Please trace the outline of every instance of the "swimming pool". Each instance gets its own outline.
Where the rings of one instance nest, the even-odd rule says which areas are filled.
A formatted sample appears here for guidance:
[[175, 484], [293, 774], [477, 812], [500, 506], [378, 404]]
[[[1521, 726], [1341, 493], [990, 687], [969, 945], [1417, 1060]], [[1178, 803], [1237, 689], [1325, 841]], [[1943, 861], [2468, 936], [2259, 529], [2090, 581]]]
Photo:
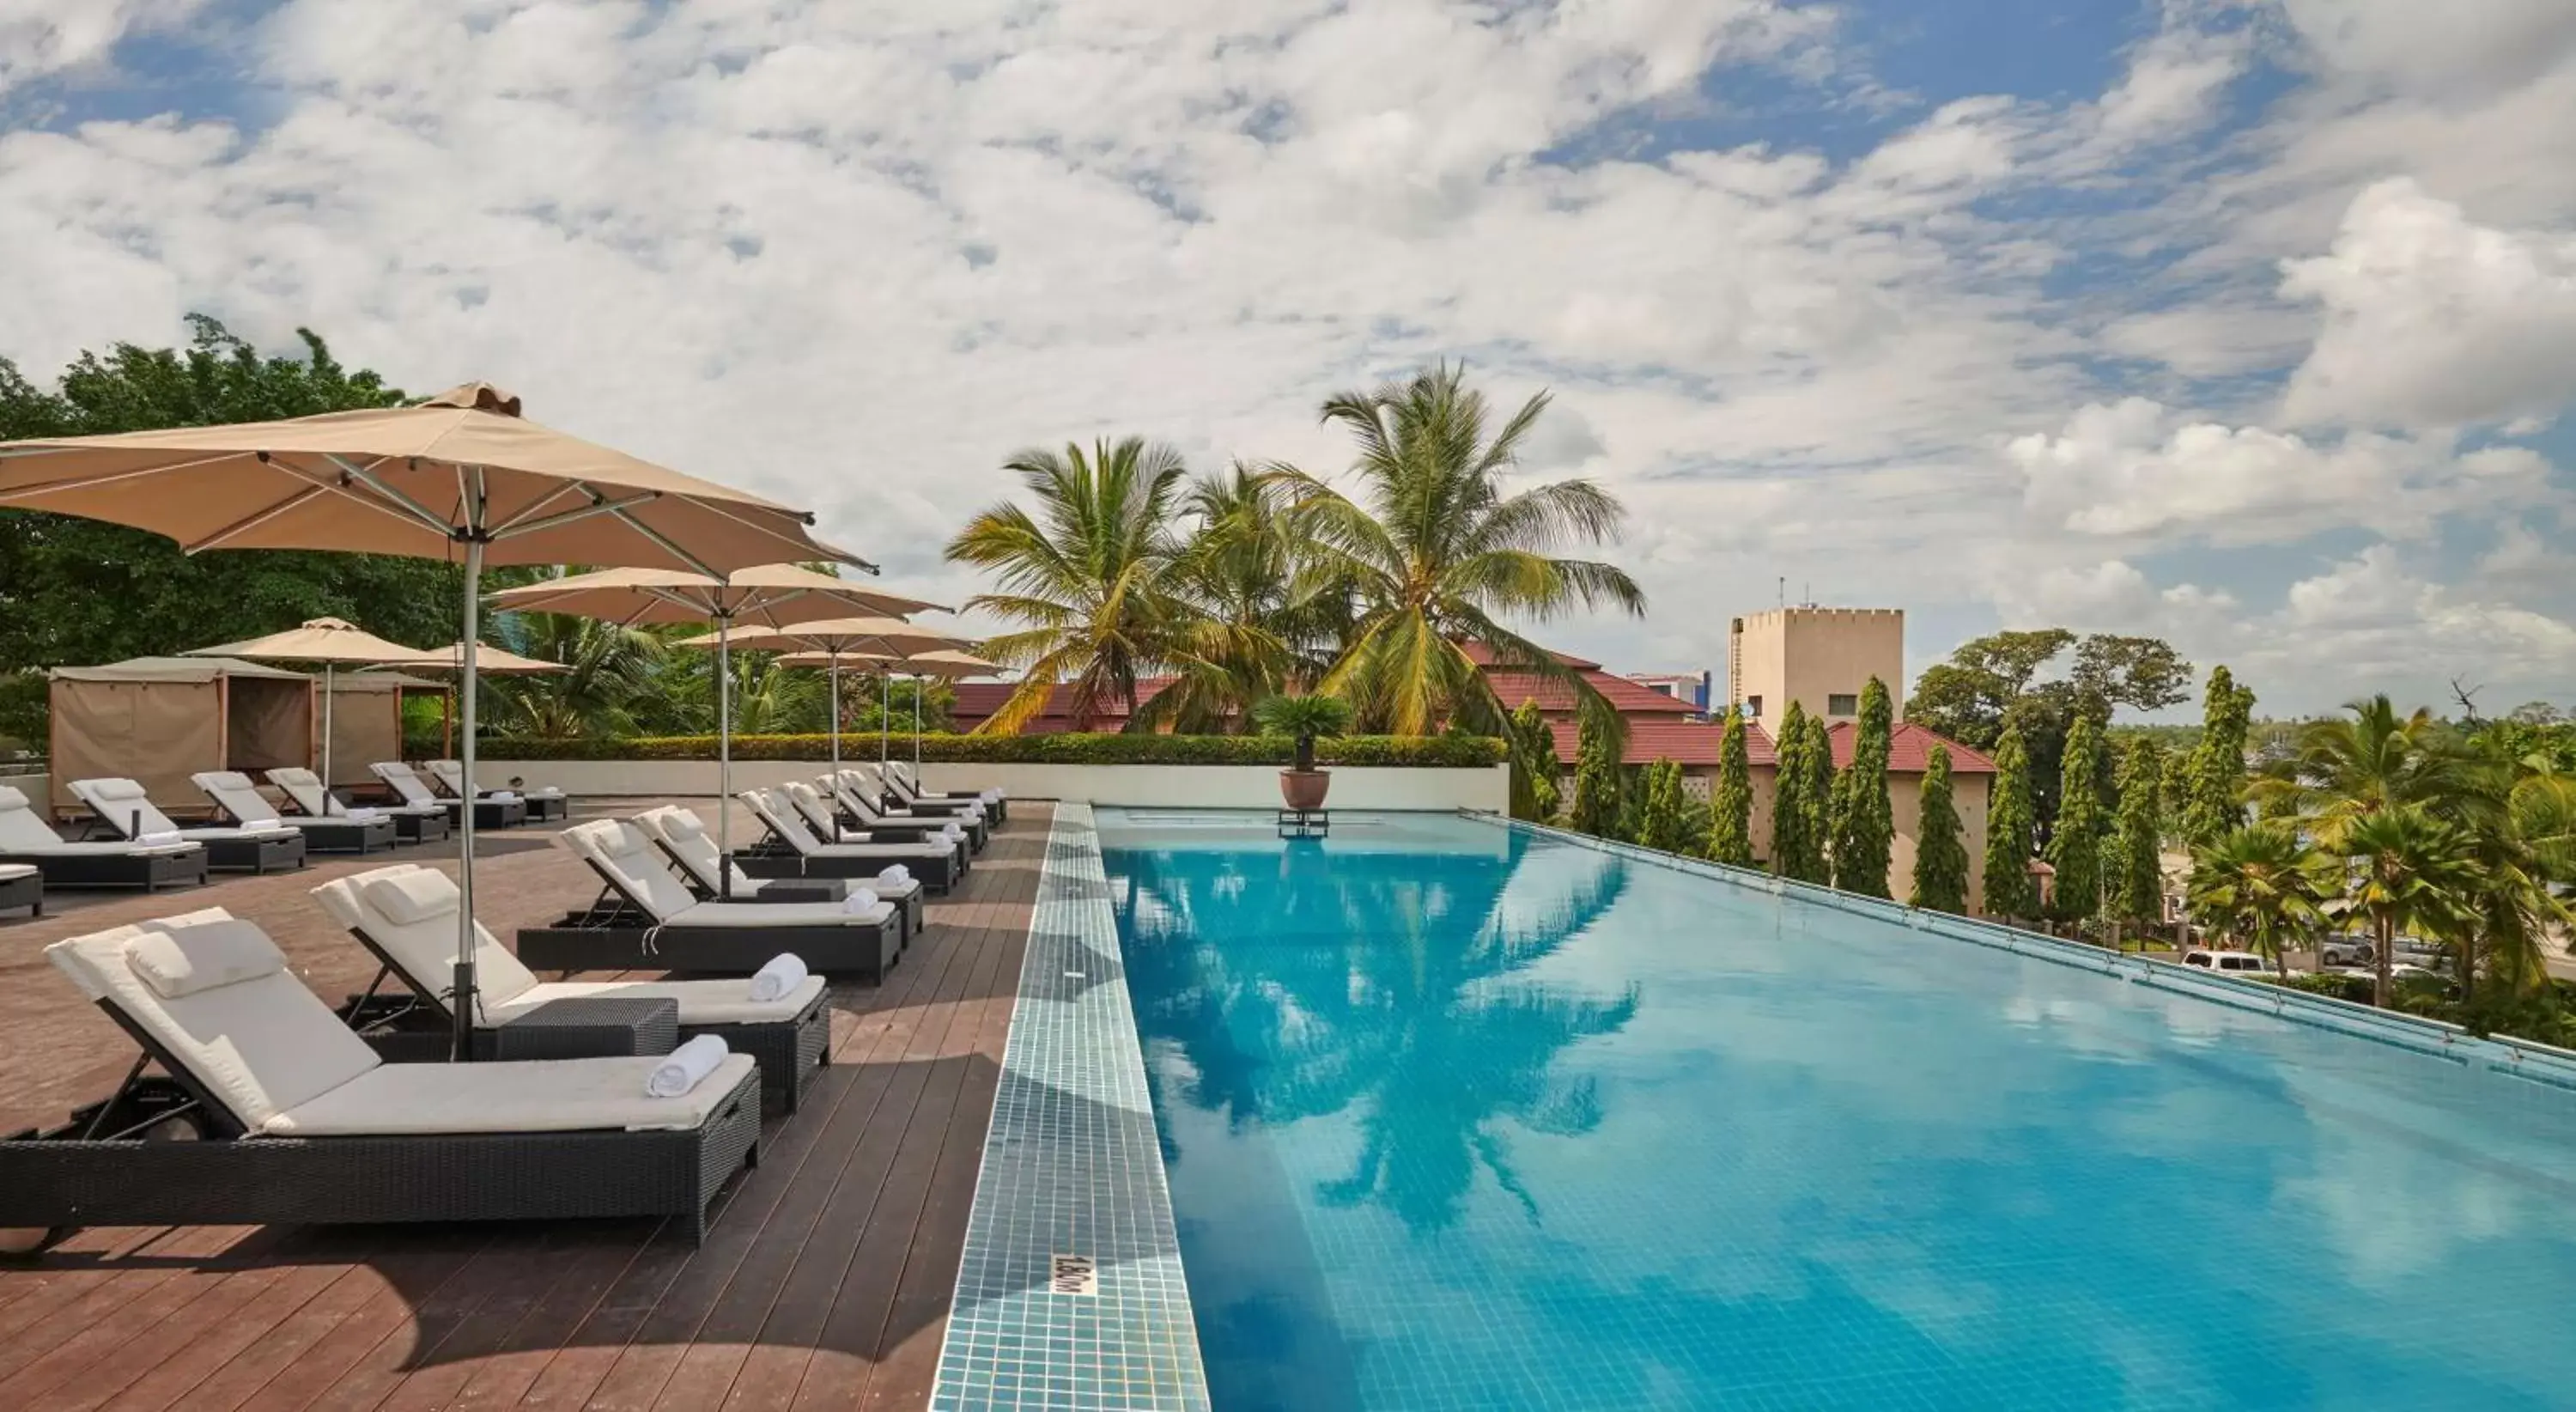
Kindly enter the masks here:
[[2576, 1093], [2458, 1061], [1458, 816], [1336, 814], [1329, 840], [1278, 840], [1266, 817], [1100, 809], [1097, 820], [1210, 1389], [1217, 1411], [1470, 1408], [2551, 1407], [2576, 1403], [2576, 1344], [2557, 1332], [2576, 1285]]

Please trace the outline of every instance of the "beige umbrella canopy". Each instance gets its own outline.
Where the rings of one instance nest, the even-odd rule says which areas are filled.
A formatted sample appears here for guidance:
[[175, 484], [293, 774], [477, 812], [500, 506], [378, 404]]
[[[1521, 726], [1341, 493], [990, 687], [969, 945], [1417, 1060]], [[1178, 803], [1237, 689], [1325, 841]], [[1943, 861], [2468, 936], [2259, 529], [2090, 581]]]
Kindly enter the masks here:
[[[528, 675], [571, 672], [574, 668], [565, 664], [517, 655], [488, 644], [478, 644], [474, 656], [475, 675]], [[444, 647], [424, 650], [406, 665], [415, 670], [456, 674], [463, 655], [463, 644], [451, 643]], [[453, 749], [454, 713], [451, 700], [442, 706], [443, 752]]]
[[340, 665], [395, 665], [415, 663], [423, 654], [419, 650], [380, 638], [334, 616], [305, 621], [299, 627], [255, 639], [194, 650], [184, 655], [221, 657], [265, 661], [313, 662], [323, 664], [325, 676], [321, 728], [321, 769], [326, 791], [332, 778], [333, 708], [336, 668]]
[[[609, 569], [509, 589], [490, 595], [493, 606], [507, 610], [569, 614], [631, 626], [706, 621], [717, 624], [714, 634], [684, 641], [685, 646], [713, 645], [717, 653], [719, 801], [730, 801], [730, 645], [737, 622], [750, 622], [749, 632], [783, 632], [783, 626], [858, 610], [882, 613], [940, 609], [938, 605], [876, 590], [790, 562], [746, 567], [720, 576], [633, 569]], [[719, 853], [729, 853], [729, 803], [717, 809]], [[730, 896], [731, 870], [719, 874], [724, 893]]]
[[[873, 661], [890, 661], [906, 653], [964, 646], [966, 642], [889, 616], [813, 620], [782, 628], [751, 628], [735, 635], [736, 643], [757, 649], [817, 649], [831, 671], [832, 763], [836, 772], [839, 764], [838, 695], [838, 656]], [[890, 677], [881, 676], [880, 754], [882, 763], [890, 749]], [[685, 639], [681, 646], [703, 646], [710, 638]]]
[[[0, 505], [107, 520], [168, 536], [190, 553], [216, 548], [316, 549], [459, 560], [465, 570], [460, 639], [478, 640], [479, 575], [487, 566], [575, 562], [684, 570], [711, 575], [782, 560], [847, 558], [809, 537], [810, 516], [734, 489], [702, 481], [524, 419], [518, 398], [488, 384], [469, 382], [416, 406], [341, 412], [289, 420], [0, 443]], [[459, 1057], [469, 1056], [474, 999], [473, 812], [466, 809], [460, 828], [458, 952], [454, 1003]], [[475, 711], [474, 673], [466, 672], [462, 691], [463, 759], [471, 779]]]

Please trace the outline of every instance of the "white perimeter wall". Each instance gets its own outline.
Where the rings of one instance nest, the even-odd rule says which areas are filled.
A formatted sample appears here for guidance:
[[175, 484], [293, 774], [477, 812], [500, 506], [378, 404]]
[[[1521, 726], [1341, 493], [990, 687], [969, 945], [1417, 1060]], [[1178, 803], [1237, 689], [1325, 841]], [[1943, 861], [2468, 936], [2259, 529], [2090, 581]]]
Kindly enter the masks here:
[[[1162, 807], [1278, 808], [1278, 766], [1166, 765], [952, 764], [928, 762], [921, 769], [931, 790], [1000, 787], [1016, 798]], [[1348, 809], [1473, 809], [1502, 813], [1509, 809], [1508, 765], [1447, 768], [1333, 767], [1328, 807]], [[575, 796], [713, 796], [718, 768], [712, 761], [516, 761], [477, 761], [476, 777], [487, 789], [515, 776], [532, 786], [554, 785]], [[772, 787], [792, 779], [810, 780], [828, 767], [828, 761], [735, 761], [731, 771], [735, 790]]]

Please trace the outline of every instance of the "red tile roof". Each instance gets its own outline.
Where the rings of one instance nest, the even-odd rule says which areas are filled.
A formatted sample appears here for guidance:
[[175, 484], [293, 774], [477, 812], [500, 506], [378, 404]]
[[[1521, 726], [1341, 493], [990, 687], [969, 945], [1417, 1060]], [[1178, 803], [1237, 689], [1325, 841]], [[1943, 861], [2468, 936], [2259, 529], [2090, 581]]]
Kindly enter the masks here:
[[[1641, 766], [1668, 759], [1687, 768], [1716, 768], [1721, 758], [1722, 726], [1710, 723], [1631, 715], [1627, 717], [1628, 732], [1622, 763]], [[1571, 716], [1549, 718], [1560, 763], [1569, 767], [1578, 759], [1579, 727]], [[1771, 740], [1758, 725], [1748, 728], [1747, 757], [1755, 767], [1770, 767], [1777, 761]]]
[[[1930, 748], [1936, 744], [1947, 746], [1954, 774], [1996, 774], [1994, 762], [1979, 752], [1911, 722], [1899, 722], [1892, 733], [1889, 768], [1892, 773], [1922, 773], [1928, 766]], [[1830, 736], [1835, 766], [1839, 769], [1850, 765], [1858, 725], [1847, 721], [1832, 726]]]
[[[952, 684], [956, 699], [950, 716], [959, 730], [969, 730], [999, 710], [1019, 685], [1015, 682], [962, 681]], [[1073, 729], [1070, 686], [1061, 684], [1053, 688], [1046, 706], [1022, 728], [1024, 734], [1063, 733]], [[1127, 702], [1103, 699], [1097, 706], [1099, 724], [1110, 730], [1120, 729], [1132, 709]], [[1148, 703], [1176, 679], [1169, 677], [1140, 678], [1137, 696]]]

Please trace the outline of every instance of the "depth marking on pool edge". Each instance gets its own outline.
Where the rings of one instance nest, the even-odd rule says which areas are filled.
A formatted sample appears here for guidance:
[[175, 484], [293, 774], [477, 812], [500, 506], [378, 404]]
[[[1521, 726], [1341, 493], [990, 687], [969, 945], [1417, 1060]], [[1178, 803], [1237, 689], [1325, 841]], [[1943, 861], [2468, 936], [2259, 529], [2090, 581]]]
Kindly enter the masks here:
[[1096, 1264], [1092, 1255], [1056, 1254], [1051, 1257], [1050, 1293], [1078, 1296], [1096, 1296], [1098, 1292]]

